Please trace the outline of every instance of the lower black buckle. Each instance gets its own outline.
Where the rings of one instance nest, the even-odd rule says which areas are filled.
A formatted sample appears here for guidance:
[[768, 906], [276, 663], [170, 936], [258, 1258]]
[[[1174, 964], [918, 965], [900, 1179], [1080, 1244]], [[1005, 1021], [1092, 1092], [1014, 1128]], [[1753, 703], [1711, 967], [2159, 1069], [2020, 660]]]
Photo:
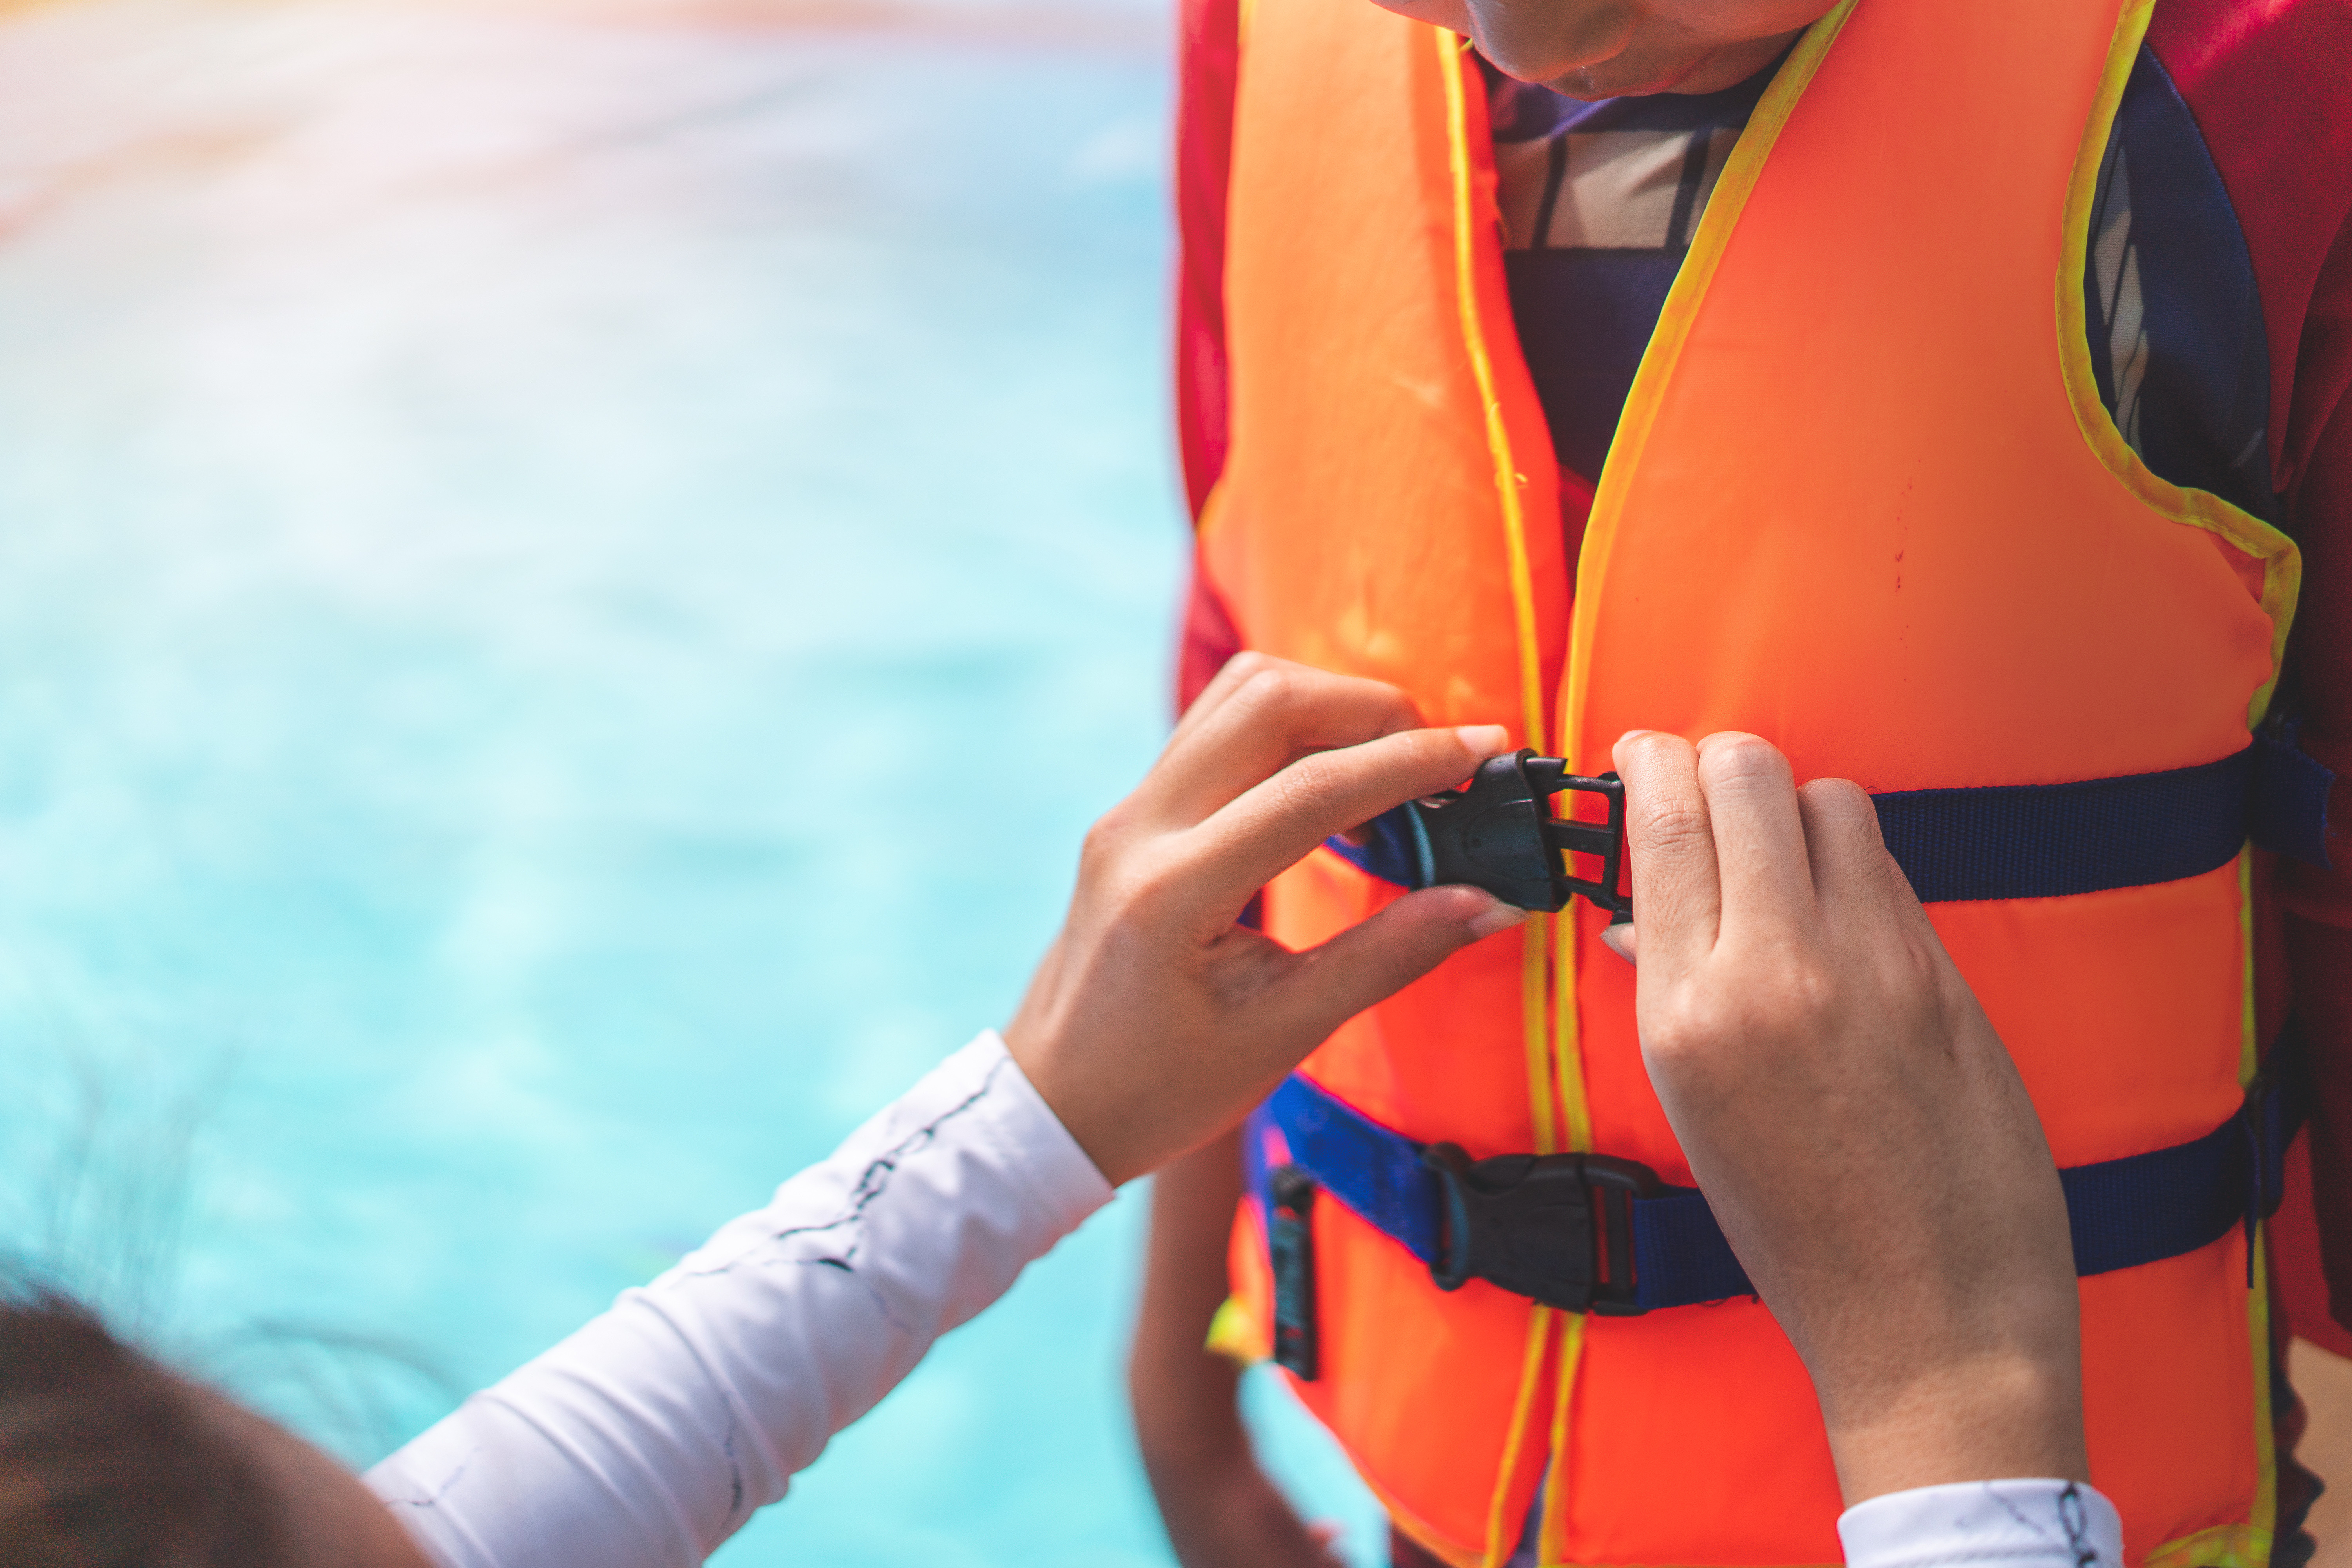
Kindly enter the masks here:
[[[1632, 898], [1619, 891], [1623, 853], [1624, 803], [1622, 784], [1614, 773], [1591, 777], [1569, 774], [1564, 762], [1524, 750], [1483, 763], [1467, 789], [1446, 793], [1407, 805], [1427, 849], [1427, 885], [1463, 883], [1482, 888], [1503, 900], [1531, 910], [1558, 911], [1578, 894], [1615, 915], [1630, 915]], [[1549, 798], [1565, 791], [1597, 795], [1606, 804], [1606, 821], [1594, 823], [1553, 816]], [[1577, 878], [1567, 857], [1571, 853], [1597, 857], [1602, 863], [1599, 877]]]
[[1423, 1163], [1437, 1174], [1442, 1195], [1439, 1258], [1430, 1268], [1436, 1285], [1450, 1292], [1475, 1277], [1559, 1310], [1614, 1316], [1641, 1314], [1647, 1310], [1636, 1304], [1633, 1202], [1661, 1191], [1656, 1174], [1639, 1163], [1594, 1154], [1507, 1154], [1473, 1162], [1459, 1145], [1439, 1142], [1423, 1151]]

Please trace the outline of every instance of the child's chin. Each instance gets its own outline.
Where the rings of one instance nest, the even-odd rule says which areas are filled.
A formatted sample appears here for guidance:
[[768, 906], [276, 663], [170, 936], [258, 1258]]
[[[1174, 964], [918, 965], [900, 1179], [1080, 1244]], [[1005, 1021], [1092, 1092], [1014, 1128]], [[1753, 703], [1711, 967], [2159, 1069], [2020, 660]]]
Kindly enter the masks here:
[[1621, 80], [1608, 74], [1607, 63], [1598, 68], [1585, 68], [1543, 83], [1548, 89], [1564, 97], [1587, 102], [1630, 96], [1648, 96], [1672, 91], [1689, 72], [1687, 66], [1662, 76], [1653, 74], [1648, 79]]
[[1711, 92], [1734, 84], [1734, 80], [1708, 81], [1707, 75], [1723, 76], [1724, 69], [1713, 69], [1724, 57], [1719, 49], [1703, 49], [1680, 58], [1632, 60], [1622, 55], [1580, 68], [1542, 83], [1551, 91], [1583, 101], [1675, 92]]

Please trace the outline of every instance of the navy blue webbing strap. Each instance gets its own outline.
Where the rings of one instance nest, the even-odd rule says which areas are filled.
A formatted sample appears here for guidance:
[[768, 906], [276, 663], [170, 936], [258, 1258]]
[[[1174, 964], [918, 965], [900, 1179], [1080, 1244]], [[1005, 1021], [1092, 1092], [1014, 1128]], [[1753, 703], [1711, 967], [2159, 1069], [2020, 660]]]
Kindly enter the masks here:
[[2245, 841], [2253, 752], [2250, 748], [2202, 766], [2074, 783], [1908, 791], [1873, 795], [1885, 840], [1923, 903], [2062, 896], [2179, 880], [2212, 870], [2233, 860]]
[[[2088, 1277], [2196, 1251], [2278, 1204], [2284, 1148], [2300, 1121], [2299, 1058], [2292, 1026], [2274, 1048], [2245, 1110], [2196, 1141], [2137, 1155], [2062, 1170], [2078, 1274]], [[1244, 1141], [1252, 1192], [1267, 1193], [1270, 1156], [1299, 1167], [1320, 1187], [1426, 1264], [1436, 1264], [1441, 1247], [1442, 1181], [1423, 1161], [1424, 1146], [1373, 1121], [1310, 1081], [1294, 1074], [1254, 1114]], [[1667, 1186], [1657, 1196], [1632, 1200], [1637, 1308], [1643, 1310], [1707, 1302], [1753, 1293], [1753, 1289], [1698, 1189]]]
[[[1923, 903], [2063, 896], [2179, 880], [2228, 865], [2249, 837], [2265, 847], [2326, 865], [2326, 803], [2333, 775], [2284, 736], [2265, 732], [2244, 750], [2210, 763], [2175, 770], [2078, 782], [1905, 791], [1874, 795], [1884, 838]], [[1374, 876], [1407, 888], [1426, 886], [1430, 854], [1418, 817], [1402, 806], [1372, 822], [1361, 846], [1333, 838], [1328, 847]]]

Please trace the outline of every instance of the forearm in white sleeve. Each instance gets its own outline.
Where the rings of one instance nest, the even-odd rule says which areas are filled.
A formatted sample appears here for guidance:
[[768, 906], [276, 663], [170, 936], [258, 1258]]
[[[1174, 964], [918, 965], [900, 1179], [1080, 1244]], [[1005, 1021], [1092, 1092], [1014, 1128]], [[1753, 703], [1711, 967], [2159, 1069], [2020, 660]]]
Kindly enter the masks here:
[[1939, 1485], [1883, 1495], [1849, 1509], [1838, 1521], [1847, 1568], [2123, 1568], [2121, 1521], [2110, 1500], [2089, 1485], [2056, 1479], [2014, 1479]]
[[908, 1373], [936, 1338], [996, 1300], [1021, 1271], [1112, 1196], [1110, 1188], [991, 1032], [964, 1047], [852, 1135], [831, 1158], [785, 1182], [766, 1207], [731, 1221], [679, 1265], [442, 1420], [366, 1477], [430, 1556], [449, 1568], [682, 1568], [698, 1563], [817, 1457], [832, 1435], [864, 1414]]

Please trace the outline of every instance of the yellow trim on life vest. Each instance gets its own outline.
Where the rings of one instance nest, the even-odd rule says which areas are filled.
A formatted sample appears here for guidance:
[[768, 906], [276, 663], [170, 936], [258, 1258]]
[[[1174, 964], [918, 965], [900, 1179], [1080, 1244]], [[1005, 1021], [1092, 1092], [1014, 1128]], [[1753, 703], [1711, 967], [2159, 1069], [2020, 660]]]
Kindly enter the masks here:
[[[1481, 405], [1502, 518], [1519, 658], [1524, 744], [1546, 752], [1541, 665], [1519, 480], [1502, 411], [1476, 293], [1475, 209], [1467, 118], [1468, 38], [1443, 29], [1432, 29], [1445, 100], [1453, 208], [1456, 295], [1462, 335]], [[1522, 928], [1521, 1003], [1528, 1074], [1529, 1105], [1536, 1152], [1551, 1153], [1559, 1147], [1547, 1015], [1552, 916], [1536, 914]], [[1499, 1568], [1516, 1548], [1517, 1532], [1506, 1515], [1557, 1312], [1538, 1304], [1531, 1311], [1519, 1383], [1490, 1499], [1485, 1568]]]
[[1562, 1121], [1563, 1147], [1571, 1152], [1591, 1152], [1593, 1146], [1590, 1104], [1583, 1082], [1580, 1025], [1576, 1005], [1580, 955], [1577, 913], [1573, 901], [1551, 921], [1554, 930], [1553, 960], [1553, 1054]]
[[[1520, 928], [1522, 947], [1520, 998], [1534, 1152], [1542, 1155], [1560, 1150], [1559, 1108], [1556, 1102], [1551, 1036], [1547, 1026], [1552, 1000], [1546, 988], [1553, 984], [1552, 950], [1556, 932], [1573, 925], [1570, 910], [1556, 914], [1532, 911]], [[1570, 1116], [1579, 1115], [1582, 1110], [1580, 1091]]]
[[1466, 1555], [1442, 1545], [1443, 1534], [1391, 1496], [1372, 1476], [1359, 1471], [1368, 1487], [1391, 1516], [1417, 1543], [1455, 1568], [1502, 1568], [1517, 1544], [1517, 1531], [1507, 1531], [1510, 1479], [1517, 1453], [1524, 1442], [1533, 1401], [1532, 1393], [1539, 1382], [1549, 1344], [1553, 1320], [1570, 1316], [1539, 1304], [1532, 1308], [1523, 1359], [1521, 1385], [1506, 1438], [1505, 1458], [1490, 1504], [1486, 1547], [1483, 1552]]
[[1446, 100], [1449, 156], [1452, 178], [1457, 302], [1463, 337], [1481, 405], [1505, 531], [1510, 585], [1518, 639], [1525, 744], [1545, 752], [1543, 700], [1531, 571], [1528, 556], [1520, 486], [1499, 399], [1476, 296], [1475, 208], [1465, 81], [1469, 39], [1445, 30], [1432, 28]]
[[2139, 1568], [2268, 1568], [2273, 1548], [2270, 1531], [2250, 1524], [2224, 1524], [2159, 1545], [2139, 1564]]
[[[1542, 752], [1546, 748], [1541, 671], [1532, 581], [1517, 470], [1502, 412], [1476, 296], [1475, 222], [1465, 82], [1469, 40], [1447, 30], [1432, 28], [1445, 98], [1452, 188], [1456, 291], [1461, 332], [1481, 405], [1502, 518], [1519, 658], [1524, 743]], [[1523, 927], [1521, 998], [1535, 1152], [1547, 1154], [1559, 1149], [1546, 989], [1550, 977], [1547, 917], [1538, 915]]]
[[1627, 476], [1637, 468], [1698, 309], [1728, 244], [1733, 228], [1789, 116], [1853, 11], [1855, 0], [1843, 0], [1806, 31], [1764, 95], [1738, 140], [1698, 224], [1630, 388], [1601, 477], [1580, 553], [1566, 682], [1568, 718], [1562, 752], [1578, 773], [1601, 772], [1603, 759], [1584, 755], [1582, 739], [1600, 592], [1623, 510]]
[[[1556, 921], [1556, 940], [1552, 967], [1554, 975], [1552, 1050], [1565, 1148], [1571, 1152], [1591, 1152], [1593, 1146], [1590, 1098], [1584, 1082], [1580, 1018], [1577, 1007], [1580, 982], [1579, 921], [1572, 900]], [[1567, 721], [1568, 695], [1565, 682], [1559, 695], [1562, 744], [1567, 746], [1575, 731]]]
[[2154, 0], [2130, 0], [2121, 14], [2068, 191], [2061, 256], [2055, 288], [2058, 346], [2064, 382], [2078, 426], [2097, 457], [2144, 504], [2174, 521], [2211, 531], [2263, 564], [2263, 608], [2273, 623], [2273, 675], [2252, 695], [2248, 715], [2249, 729], [2261, 723], [2273, 692], [2301, 587], [2300, 554], [2296, 544], [2278, 529], [2216, 495], [2174, 485], [2152, 472], [2123, 437], [2100, 396], [2088, 347], [2088, 321], [2083, 284], [2090, 240], [2088, 230], [2098, 175], [2118, 109], [2149, 22]]
[[1558, 1563], [1565, 1558], [1565, 1545], [1560, 1540], [1567, 1513], [1562, 1506], [1571, 1429], [1570, 1421], [1576, 1380], [1586, 1334], [1587, 1316], [1570, 1313], [1563, 1325], [1559, 1369], [1556, 1384], [1555, 1407], [1549, 1444], [1550, 1460], [1543, 1485], [1541, 1515], [1537, 1536], [1538, 1563]]
[[1532, 1414], [1535, 1392], [1539, 1384], [1555, 1320], [1564, 1315], [1551, 1307], [1537, 1304], [1532, 1307], [1521, 1372], [1520, 1384], [1506, 1435], [1503, 1453], [1488, 1509], [1485, 1568], [1500, 1568], [1515, 1552], [1519, 1535], [1517, 1521], [1508, 1517], [1511, 1485]]
[[[2057, 343], [2063, 379], [2078, 426], [2095, 455], [2145, 505], [2174, 521], [2211, 531], [2263, 564], [2263, 608], [2273, 623], [2273, 671], [2249, 701], [2249, 729], [2261, 722], [2275, 687], [2300, 588], [2300, 553], [2294, 542], [2266, 521], [2209, 492], [2179, 487], [2155, 474], [2125, 439], [2099, 395], [2090, 354], [2084, 287], [2097, 179], [2119, 108], [2151, 17], [2154, 0], [2129, 0], [2119, 16], [2068, 192], [2055, 291]], [[2257, 1226], [2247, 1304], [2258, 1484], [2250, 1521], [2220, 1526], [2156, 1548], [2143, 1568], [2263, 1568], [2271, 1557], [2275, 1523], [2276, 1461], [2270, 1394], [2270, 1346], [2264, 1238]], [[2242, 848], [2238, 858], [2238, 923], [2242, 959], [2240, 1083], [2251, 1084], [2260, 1068], [2252, 928], [2252, 851]]]

